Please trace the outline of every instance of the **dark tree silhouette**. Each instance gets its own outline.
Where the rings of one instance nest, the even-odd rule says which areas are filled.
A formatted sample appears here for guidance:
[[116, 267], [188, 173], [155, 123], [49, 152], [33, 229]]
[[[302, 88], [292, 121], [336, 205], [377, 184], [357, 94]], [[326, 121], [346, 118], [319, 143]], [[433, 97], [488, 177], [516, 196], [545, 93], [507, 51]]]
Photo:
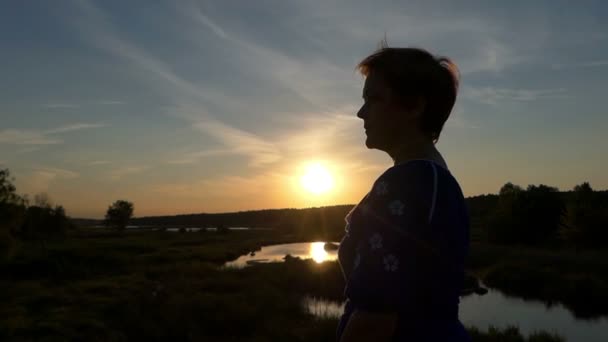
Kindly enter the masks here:
[[564, 203], [557, 189], [546, 185], [531, 185], [525, 190], [518, 186], [508, 182], [500, 189], [498, 204], [490, 215], [486, 226], [488, 239], [492, 242], [509, 244], [513, 243], [536, 244], [555, 238], [561, 226], [565, 208]]
[[593, 190], [587, 181], [574, 187], [571, 201], [567, 204], [567, 218], [565, 226], [561, 232], [564, 239], [575, 244], [590, 246], [605, 246], [608, 241], [608, 203], [598, 193]]
[[12, 178], [8, 169], [0, 169], [0, 260], [10, 257], [15, 248], [15, 244], [14, 239], [17, 232], [23, 221], [25, 215], [26, 201], [16, 193], [16, 188], [13, 183], [14, 179]]
[[133, 203], [125, 200], [118, 200], [108, 207], [105, 218], [105, 222], [107, 226], [113, 227], [119, 230], [124, 230], [129, 222], [133, 214], [134, 208]]

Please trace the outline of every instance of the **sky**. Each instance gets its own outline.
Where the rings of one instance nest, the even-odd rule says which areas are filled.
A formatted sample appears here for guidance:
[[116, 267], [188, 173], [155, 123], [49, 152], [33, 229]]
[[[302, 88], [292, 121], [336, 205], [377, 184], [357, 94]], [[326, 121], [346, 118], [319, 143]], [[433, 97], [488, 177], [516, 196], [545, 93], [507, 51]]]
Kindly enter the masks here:
[[[497, 192], [503, 184], [548, 184], [565, 191], [587, 180], [595, 190], [608, 188], [606, 91], [608, 80], [608, 4], [603, 1], [203, 1], [119, 1], [62, 0], [56, 1], [3, 1], [0, 7], [0, 167], [10, 169], [20, 194], [47, 193], [53, 202], [64, 206], [69, 216], [101, 218], [110, 203], [121, 198], [135, 203], [135, 216], [303, 207], [358, 203], [381, 173], [393, 164], [384, 152], [366, 149], [362, 121], [357, 118], [364, 78], [354, 70], [358, 62], [374, 51], [385, 34], [390, 46], [421, 47], [454, 60], [461, 70], [461, 86], [456, 104], [437, 145], [466, 196]], [[310, 163], [324, 164], [336, 183], [330, 192], [318, 195], [303, 190], [299, 180]]]

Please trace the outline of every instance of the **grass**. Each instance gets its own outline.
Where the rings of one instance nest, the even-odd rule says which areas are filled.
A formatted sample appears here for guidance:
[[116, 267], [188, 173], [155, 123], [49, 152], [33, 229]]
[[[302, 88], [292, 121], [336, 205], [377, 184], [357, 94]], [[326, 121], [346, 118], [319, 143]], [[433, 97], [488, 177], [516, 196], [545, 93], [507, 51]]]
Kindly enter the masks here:
[[[341, 300], [344, 283], [337, 262], [317, 263], [292, 259], [284, 263], [264, 264], [242, 269], [228, 269], [217, 266], [266, 244], [296, 242], [294, 237], [277, 235], [271, 231], [236, 231], [229, 234], [150, 232], [120, 234], [99, 230], [79, 233], [62, 240], [45, 243], [24, 243], [11, 261], [0, 265], [0, 340], [36, 341], [77, 340], [106, 341], [149, 340], [194, 341], [333, 341], [337, 323], [336, 319], [320, 319], [306, 312], [301, 300], [307, 296]], [[483, 333], [471, 327], [472, 334], [481, 341], [561, 341], [549, 335], [525, 339], [513, 331], [491, 330]]]

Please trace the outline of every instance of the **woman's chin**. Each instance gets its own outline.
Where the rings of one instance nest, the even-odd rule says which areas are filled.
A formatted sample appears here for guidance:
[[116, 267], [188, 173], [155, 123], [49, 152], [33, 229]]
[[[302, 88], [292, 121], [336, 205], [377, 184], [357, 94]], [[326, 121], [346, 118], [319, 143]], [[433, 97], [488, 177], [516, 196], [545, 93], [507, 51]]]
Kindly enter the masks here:
[[377, 148], [377, 144], [375, 142], [372, 138], [368, 136], [366, 139], [365, 144], [367, 148], [372, 149]]

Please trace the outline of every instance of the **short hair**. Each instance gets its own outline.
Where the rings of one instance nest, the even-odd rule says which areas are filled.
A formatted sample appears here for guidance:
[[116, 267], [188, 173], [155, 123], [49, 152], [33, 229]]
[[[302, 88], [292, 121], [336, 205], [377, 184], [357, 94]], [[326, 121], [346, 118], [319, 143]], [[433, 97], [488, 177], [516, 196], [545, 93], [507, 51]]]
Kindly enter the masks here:
[[446, 57], [433, 55], [424, 49], [414, 48], [395, 48], [389, 47], [384, 43], [378, 50], [361, 61], [356, 68], [366, 77], [372, 72], [380, 74], [387, 83], [390, 89], [401, 99], [405, 101], [413, 96], [422, 96], [427, 102], [421, 118], [421, 127], [424, 133], [428, 133], [433, 141], [437, 141], [444, 125], [450, 114], [455, 103], [458, 90], [460, 76], [456, 64]]

